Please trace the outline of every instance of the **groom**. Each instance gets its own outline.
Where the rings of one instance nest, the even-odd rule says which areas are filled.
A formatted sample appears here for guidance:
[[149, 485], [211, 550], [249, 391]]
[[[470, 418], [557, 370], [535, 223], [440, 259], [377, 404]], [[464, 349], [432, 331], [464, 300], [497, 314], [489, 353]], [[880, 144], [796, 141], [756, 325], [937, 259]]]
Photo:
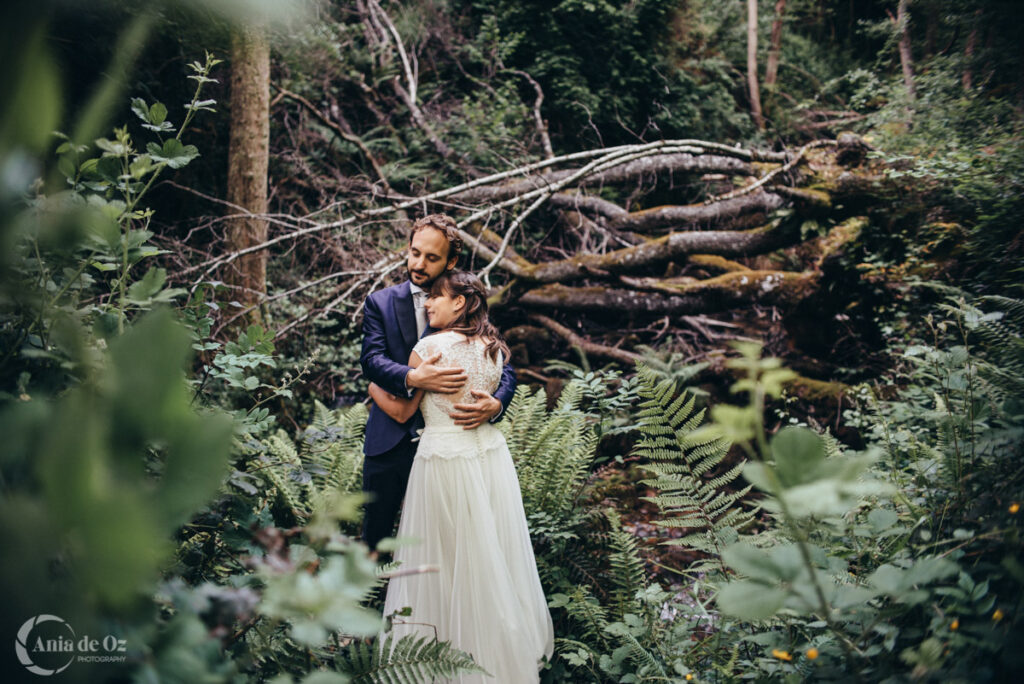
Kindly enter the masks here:
[[[463, 368], [435, 366], [441, 354], [432, 355], [414, 370], [407, 365], [411, 351], [420, 337], [434, 331], [429, 327], [424, 303], [434, 280], [444, 272], [455, 268], [463, 244], [453, 218], [443, 214], [431, 214], [415, 221], [411, 230], [407, 261], [409, 279], [403, 283], [372, 293], [364, 302], [363, 341], [360, 363], [365, 377], [396, 396], [409, 397], [416, 389], [445, 393], [457, 392], [468, 378]], [[372, 404], [366, 428], [364, 450], [363, 491], [371, 495], [365, 509], [362, 534], [364, 541], [372, 551], [383, 537], [390, 536], [404, 495], [417, 444], [414, 440], [423, 424], [419, 411], [405, 424], [398, 423]], [[493, 396], [473, 389], [474, 403], [455, 403], [454, 422], [468, 429], [499, 420], [513, 397], [516, 381], [514, 370], [506, 363], [498, 387]]]

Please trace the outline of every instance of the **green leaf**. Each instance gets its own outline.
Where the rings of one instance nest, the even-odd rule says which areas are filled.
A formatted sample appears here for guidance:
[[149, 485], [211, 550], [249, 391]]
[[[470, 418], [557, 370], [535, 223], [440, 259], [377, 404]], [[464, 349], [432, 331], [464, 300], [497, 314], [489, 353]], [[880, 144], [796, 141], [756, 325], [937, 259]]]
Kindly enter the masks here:
[[154, 165], [152, 159], [148, 154], [142, 154], [135, 158], [130, 165], [129, 169], [133, 178], [137, 179], [141, 179], [153, 169]]
[[162, 147], [154, 143], [148, 143], [147, 149], [151, 156], [153, 161], [159, 163], [165, 163], [172, 168], [176, 169], [184, 167], [192, 160], [199, 156], [198, 149], [193, 145], [184, 145], [174, 137], [165, 141]]
[[118, 184], [122, 169], [120, 158], [113, 156], [103, 156], [98, 161], [95, 168], [96, 173], [103, 179], [114, 184]]
[[722, 553], [723, 560], [733, 569], [739, 573], [753, 579], [771, 583], [793, 581], [803, 569], [803, 564], [798, 547], [794, 544], [785, 544], [766, 550], [740, 543], [726, 548]]
[[100, 138], [95, 141], [98, 148], [104, 152], [104, 156], [112, 156], [119, 157], [127, 153], [127, 148], [123, 143], [114, 141], [104, 138]]
[[158, 125], [165, 122], [168, 111], [165, 105], [159, 102], [155, 102], [149, 109], [149, 122]]
[[309, 674], [301, 680], [301, 684], [345, 684], [349, 681], [349, 678], [337, 672], [323, 670], [319, 670]]
[[143, 99], [139, 98], [133, 98], [131, 101], [131, 110], [144, 122], [150, 122], [149, 108]]
[[877, 508], [870, 511], [867, 517], [869, 523], [875, 533], [879, 533], [889, 529], [898, 522], [898, 517], [896, 513], [888, 509]]
[[154, 267], [150, 267], [143, 279], [132, 284], [128, 289], [128, 297], [131, 301], [141, 304], [148, 303], [162, 288], [166, 280], [166, 269]]
[[821, 438], [810, 429], [799, 427], [786, 427], [779, 431], [771, 441], [771, 450], [776, 462], [776, 473], [785, 488], [814, 480], [819, 466], [825, 458], [825, 449]]
[[76, 178], [78, 170], [74, 160], [70, 154], [59, 157], [57, 166], [59, 171], [71, 182]]
[[740, 580], [723, 585], [720, 589], [717, 599], [718, 605], [723, 612], [743, 620], [761, 620], [769, 618], [778, 612], [783, 606], [786, 596], [785, 590], [775, 587], [768, 587], [761, 583], [745, 580]]

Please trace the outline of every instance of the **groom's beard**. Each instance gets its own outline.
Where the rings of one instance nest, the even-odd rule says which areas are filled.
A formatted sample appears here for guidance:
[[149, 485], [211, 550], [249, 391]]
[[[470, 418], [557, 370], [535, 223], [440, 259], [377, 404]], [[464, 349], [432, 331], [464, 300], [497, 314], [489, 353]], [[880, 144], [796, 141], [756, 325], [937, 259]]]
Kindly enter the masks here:
[[422, 271], [414, 271], [407, 269], [407, 273], [410, 281], [415, 284], [423, 290], [429, 292], [433, 284], [439, 276], [430, 277], [426, 280], [422, 282], [417, 282], [413, 277], [413, 273], [425, 276], [428, 275]]

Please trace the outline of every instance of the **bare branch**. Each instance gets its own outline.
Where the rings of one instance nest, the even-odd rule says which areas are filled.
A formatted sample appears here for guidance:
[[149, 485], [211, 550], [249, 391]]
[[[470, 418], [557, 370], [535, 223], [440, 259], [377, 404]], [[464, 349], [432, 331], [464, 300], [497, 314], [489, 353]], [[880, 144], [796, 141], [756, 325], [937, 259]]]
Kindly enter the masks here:
[[837, 144], [835, 140], [819, 140], [804, 145], [794, 157], [778, 168], [773, 170], [755, 182], [738, 190], [706, 199], [705, 204], [736, 198], [754, 192], [774, 178], [791, 170], [803, 157], [808, 150], [820, 147], [833, 146]]
[[531, 76], [526, 72], [521, 70], [509, 69], [510, 72], [523, 77], [534, 87], [537, 97], [533, 106], [533, 115], [545, 154], [545, 158], [550, 159], [554, 158], [554, 154], [549, 135], [547, 125], [541, 114], [541, 108], [544, 98], [544, 93], [539, 83]]
[[387, 192], [391, 193], [393, 191], [381, 167], [380, 162], [359, 136], [355, 135], [352, 131], [333, 121], [327, 117], [306, 98], [277, 85], [273, 85], [281, 95], [302, 105], [319, 120], [343, 139], [356, 145], [368, 160], [381, 183]]
[[589, 355], [611, 359], [632, 365], [642, 359], [642, 355], [631, 352], [599, 344], [586, 339], [554, 320], [541, 314], [530, 314], [528, 318], [550, 330], [573, 346], [577, 347]]

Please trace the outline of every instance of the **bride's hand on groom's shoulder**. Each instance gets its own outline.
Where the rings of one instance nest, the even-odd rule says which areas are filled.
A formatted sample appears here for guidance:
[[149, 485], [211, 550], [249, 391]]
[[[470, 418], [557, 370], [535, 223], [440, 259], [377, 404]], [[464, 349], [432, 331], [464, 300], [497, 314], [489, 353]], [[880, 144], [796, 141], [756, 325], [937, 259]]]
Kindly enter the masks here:
[[456, 411], [450, 414], [456, 425], [462, 426], [466, 429], [473, 429], [489, 421], [501, 411], [502, 405], [500, 401], [488, 393], [478, 390], [470, 390], [476, 401], [472, 403], [457, 403], [452, 406]]
[[442, 393], [453, 393], [461, 389], [469, 378], [461, 367], [441, 367], [434, 365], [441, 357], [442, 353], [438, 352], [426, 358], [416, 367], [411, 370], [407, 376], [407, 385], [413, 388]]

